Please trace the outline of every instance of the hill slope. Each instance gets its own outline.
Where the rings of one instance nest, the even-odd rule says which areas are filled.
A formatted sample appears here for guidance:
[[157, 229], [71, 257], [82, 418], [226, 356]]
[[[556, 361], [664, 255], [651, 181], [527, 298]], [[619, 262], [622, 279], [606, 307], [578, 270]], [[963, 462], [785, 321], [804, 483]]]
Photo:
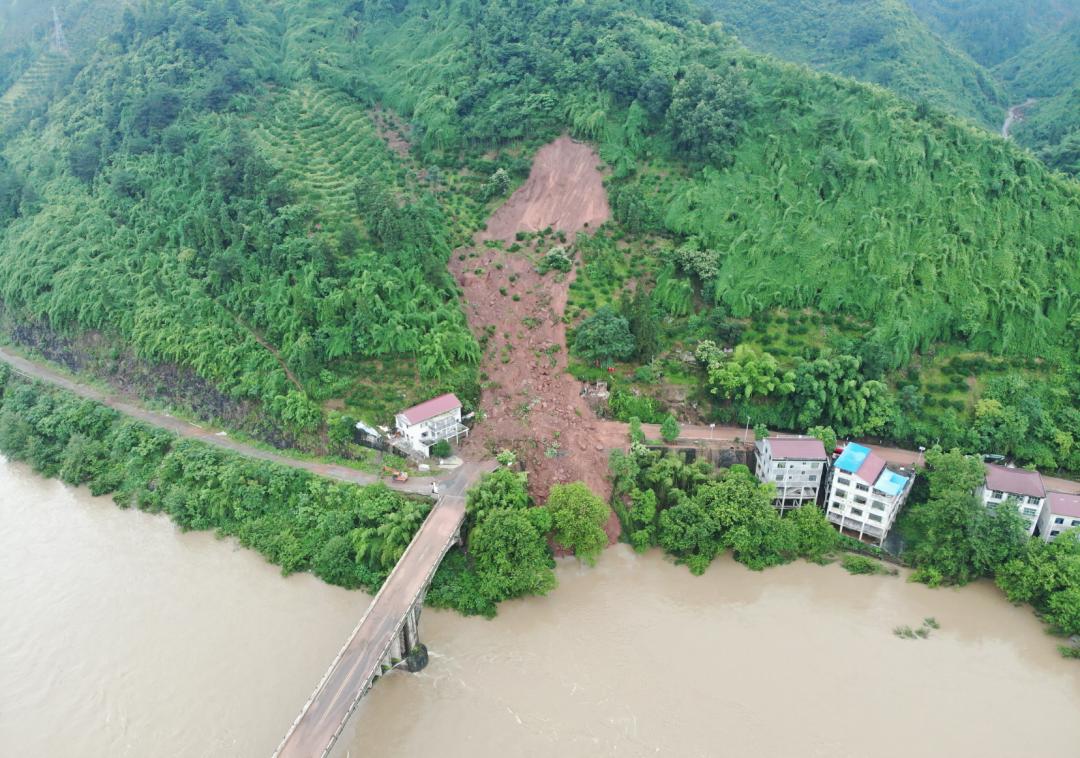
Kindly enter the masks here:
[[999, 127], [1006, 99], [1001, 89], [981, 66], [931, 32], [903, 0], [873, 0], [854, 4], [840, 0], [710, 0], [718, 18], [752, 49], [764, 51], [788, 60], [884, 86], [908, 98], [927, 101], [940, 108], [994, 128]]
[[1025, 48], [1052, 33], [1063, 23], [1080, 15], [1080, 4], [1073, 0], [906, 0], [915, 12], [933, 29], [967, 52], [974, 59], [985, 66], [992, 67], [1022, 52]]
[[1031, 98], [1038, 102], [1026, 110], [1026, 117], [1014, 131], [1017, 141], [1036, 150], [1051, 167], [1080, 175], [1080, 19], [1065, 25], [1058, 31], [1033, 43], [1018, 55], [999, 66], [997, 72], [1019, 101]]
[[[468, 331], [446, 262], [528, 166], [528, 151], [566, 131], [600, 145], [616, 225], [580, 243], [579, 287], [595, 288], [586, 312], [638, 281], [670, 321], [666, 346], [702, 338], [675, 333], [689, 318], [764, 321], [777, 309], [832, 314], [857, 324], [856, 339], [843, 343], [827, 335], [784, 361], [794, 371], [825, 349], [858, 354], [859, 382], [923, 362], [943, 347], [981, 350], [1060, 370], [1039, 425], [1037, 455], [1056, 464], [1073, 453], [1048, 446], [1058, 432], [1080, 440], [1080, 420], [1059, 414], [1078, 393], [1074, 370], [1080, 331], [1080, 191], [1020, 150], [974, 127], [876, 88], [756, 56], [680, 0], [605, 0], [584, 4], [420, 0], [404, 5], [302, 1], [185, 0], [144, 5], [47, 108], [37, 125], [5, 140], [0, 187], [0, 299], [8, 326], [43, 328], [80, 347], [101, 336], [114, 351], [193, 375], [230, 399], [252, 404], [246, 417], [258, 429], [325, 446], [324, 403], [383, 419], [415, 396], [452, 388], [475, 400], [480, 347]], [[890, 428], [894, 412], [876, 418], [875, 431], [932, 439], [948, 415], [950, 441], [966, 433], [960, 418], [911, 405], [921, 427]], [[382, 105], [410, 119], [389, 142]], [[795, 405], [772, 404], [773, 418], [793, 426]], [[718, 399], [716, 413], [737, 413], [737, 402]], [[832, 420], [825, 409], [800, 425]]]

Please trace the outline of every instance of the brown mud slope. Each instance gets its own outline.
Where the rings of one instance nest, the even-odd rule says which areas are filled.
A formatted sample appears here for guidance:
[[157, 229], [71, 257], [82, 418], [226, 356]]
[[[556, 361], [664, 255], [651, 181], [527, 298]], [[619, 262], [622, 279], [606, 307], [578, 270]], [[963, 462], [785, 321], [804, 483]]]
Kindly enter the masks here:
[[[598, 420], [580, 395], [581, 385], [567, 373], [566, 328], [562, 320], [572, 275], [563, 277], [561, 283], [554, 272], [541, 277], [528, 255], [530, 248], [514, 254], [480, 245], [472, 250], [461, 250], [454, 256], [451, 269], [465, 292], [465, 305], [470, 325], [478, 338], [489, 335], [482, 369], [488, 375], [481, 403], [486, 419], [477, 426], [467, 446], [472, 449], [514, 449], [525, 462], [530, 473], [530, 490], [539, 501], [545, 499], [552, 484], [583, 481], [605, 500], [609, 495], [607, 450], [626, 444], [625, 427]], [[571, 237], [586, 227], [596, 228], [609, 218], [610, 212], [598, 166], [599, 158], [590, 147], [563, 137], [538, 151], [529, 180], [490, 218], [487, 229], [477, 240], [503, 240], [508, 248], [518, 231], [536, 231], [550, 227]], [[617, 522], [609, 523], [609, 534], [618, 534]]]
[[549, 227], [572, 234], [588, 227], [598, 227], [610, 218], [610, 211], [601, 175], [597, 168], [600, 159], [591, 148], [564, 136], [538, 151], [528, 181], [501, 207], [489, 219], [486, 232], [479, 239], [500, 239], [512, 242], [518, 231], [535, 232]]

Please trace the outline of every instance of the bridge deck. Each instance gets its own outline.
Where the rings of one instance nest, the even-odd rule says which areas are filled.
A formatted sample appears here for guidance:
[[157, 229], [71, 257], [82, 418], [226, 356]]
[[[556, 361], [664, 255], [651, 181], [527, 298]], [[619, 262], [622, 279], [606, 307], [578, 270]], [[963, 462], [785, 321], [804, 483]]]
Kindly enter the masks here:
[[400, 631], [405, 617], [426, 588], [445, 554], [453, 543], [465, 513], [464, 491], [483, 473], [493, 467], [485, 464], [465, 464], [451, 481], [388, 578], [275, 753], [276, 758], [309, 758], [327, 755], [373, 676], [380, 673], [380, 667], [394, 638]]

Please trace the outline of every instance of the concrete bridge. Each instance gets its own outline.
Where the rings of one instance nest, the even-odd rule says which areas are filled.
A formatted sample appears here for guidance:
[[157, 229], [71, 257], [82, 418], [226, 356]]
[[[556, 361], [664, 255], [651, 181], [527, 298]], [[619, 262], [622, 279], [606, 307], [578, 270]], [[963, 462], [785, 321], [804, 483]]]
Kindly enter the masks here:
[[432, 579], [444, 556], [460, 538], [460, 530], [465, 514], [465, 491], [485, 473], [495, 468], [495, 463], [465, 463], [443, 487], [438, 500], [412, 541], [294, 722], [275, 752], [273, 758], [309, 758], [327, 756], [359, 702], [379, 677], [400, 666], [416, 671], [426, 665], [426, 650], [420, 642], [418, 627], [423, 600]]

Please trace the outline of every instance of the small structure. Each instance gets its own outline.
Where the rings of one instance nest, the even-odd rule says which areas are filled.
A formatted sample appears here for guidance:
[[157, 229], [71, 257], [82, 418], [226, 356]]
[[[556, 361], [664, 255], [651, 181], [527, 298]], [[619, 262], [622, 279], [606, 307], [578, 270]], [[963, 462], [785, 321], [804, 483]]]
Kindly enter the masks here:
[[1016, 506], [1026, 523], [1029, 536], [1033, 534], [1037, 526], [1043, 525], [1042, 533], [1045, 533], [1045, 520], [1044, 511], [1046, 495], [1041, 476], [1038, 472], [992, 464], [986, 464], [986, 482], [974, 493], [986, 508], [995, 508], [1002, 503], [1012, 500], [1016, 502]]
[[834, 463], [826, 503], [827, 518], [842, 531], [849, 531], [861, 540], [868, 536], [879, 544], [883, 543], [911, 489], [913, 478], [888, 469], [884, 459], [863, 445], [849, 443]]
[[800, 436], [774, 436], [756, 442], [756, 476], [762, 482], [776, 484], [777, 494], [774, 505], [782, 511], [800, 507], [808, 502], [816, 503], [827, 464], [828, 458], [822, 442], [816, 438]]
[[1080, 495], [1074, 495], [1048, 491], [1046, 504], [1044, 511], [1045, 516], [1043, 521], [1040, 525], [1040, 533], [1045, 541], [1052, 542], [1063, 532], [1071, 528], [1080, 527]]
[[396, 446], [411, 454], [429, 457], [431, 447], [439, 441], [457, 441], [462, 437], [468, 435], [468, 429], [462, 422], [462, 404], [454, 394], [446, 394], [415, 406], [397, 414], [395, 420], [396, 428], [400, 436]]
[[355, 444], [382, 451], [388, 450], [389, 446], [382, 431], [361, 421], [355, 423], [354, 432], [354, 440]]

